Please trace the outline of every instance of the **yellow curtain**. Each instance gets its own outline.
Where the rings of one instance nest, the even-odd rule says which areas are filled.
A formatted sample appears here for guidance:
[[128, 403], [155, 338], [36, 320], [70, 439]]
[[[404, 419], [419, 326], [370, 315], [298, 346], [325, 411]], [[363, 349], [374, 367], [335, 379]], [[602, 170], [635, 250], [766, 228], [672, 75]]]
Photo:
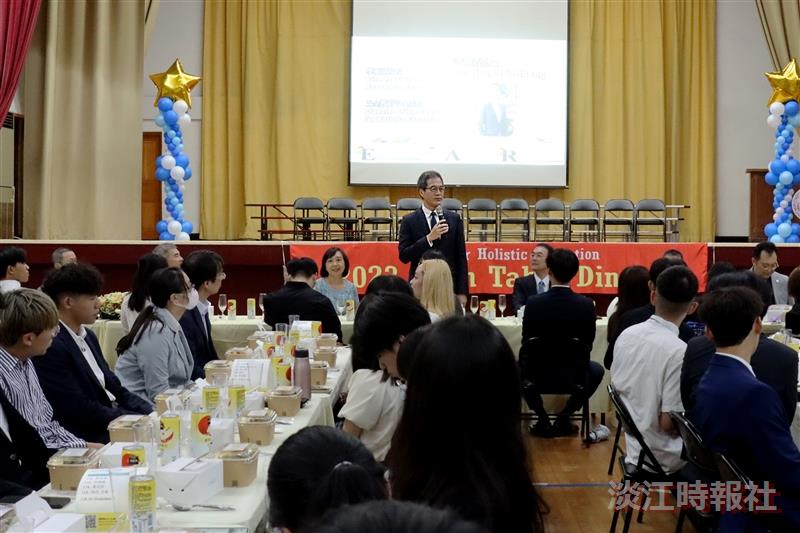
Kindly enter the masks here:
[[764, 33], [775, 71], [780, 70], [792, 59], [800, 59], [800, 3], [796, 0], [755, 0]]
[[[254, 2], [231, 0], [206, 3], [204, 31], [204, 104], [201, 233], [204, 238], [256, 237], [256, 224], [247, 218], [243, 205], [247, 202], [291, 202], [298, 196], [336, 197], [417, 196], [413, 188], [347, 187], [347, 146], [350, 2], [337, 1]], [[690, 204], [682, 230], [682, 240], [709, 240], [714, 238], [715, 56], [715, 3], [702, 0], [643, 2], [606, 1], [571, 2], [569, 187], [565, 190], [466, 188], [452, 189], [448, 192], [464, 201], [473, 197], [537, 199], [553, 195], [567, 201], [579, 198], [632, 198], [661, 197], [669, 203]]]
[[103, 0], [44, 1], [25, 68], [24, 206], [25, 210], [23, 233], [26, 238], [77, 239], [138, 239], [140, 235], [141, 160], [142, 126], [141, 105], [143, 72], [145, 11], [141, 2], [108, 2]]

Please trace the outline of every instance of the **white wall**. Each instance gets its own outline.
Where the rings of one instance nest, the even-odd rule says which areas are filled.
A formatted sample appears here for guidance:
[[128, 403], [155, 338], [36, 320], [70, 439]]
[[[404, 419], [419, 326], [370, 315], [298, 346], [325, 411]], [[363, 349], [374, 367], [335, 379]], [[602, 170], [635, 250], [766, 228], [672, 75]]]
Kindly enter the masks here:
[[[717, 236], [747, 236], [749, 232], [749, 177], [744, 171], [748, 168], [765, 168], [773, 155], [774, 131], [765, 124], [768, 113], [767, 102], [771, 94], [771, 88], [763, 73], [773, 69], [755, 3], [750, 0], [717, 0], [717, 133], [716, 196]], [[715, 206], [692, 206], [692, 210], [713, 208]]]
[[[203, 57], [203, 24], [204, 0], [161, 0], [156, 25], [151, 35], [144, 61], [143, 97], [142, 102], [143, 131], [162, 131], [153, 123], [158, 111], [154, 105], [157, 89], [149, 78], [151, 74], [165, 71], [178, 57], [187, 73], [202, 77]], [[189, 157], [192, 170], [192, 179], [186, 183], [186, 189], [184, 193], [184, 218], [192, 222], [196, 233], [199, 229], [200, 203], [200, 183], [202, 179], [201, 156], [202, 104], [203, 80], [191, 92], [192, 108], [188, 111], [193, 120], [188, 127], [182, 129], [184, 133], [184, 151]]]
[[16, 92], [14, 96], [10, 107], [9, 112], [17, 114], [24, 115], [23, 94], [24, 96], [24, 73], [20, 77]]

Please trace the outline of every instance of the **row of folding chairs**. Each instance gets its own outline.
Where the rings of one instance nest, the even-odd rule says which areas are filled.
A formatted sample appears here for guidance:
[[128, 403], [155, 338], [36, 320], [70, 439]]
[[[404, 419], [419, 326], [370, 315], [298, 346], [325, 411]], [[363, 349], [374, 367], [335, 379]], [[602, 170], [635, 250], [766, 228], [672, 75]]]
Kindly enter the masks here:
[[[518, 198], [503, 199], [498, 205], [494, 200], [483, 198], [472, 199], [465, 204], [455, 198], [445, 198], [442, 205], [443, 209], [454, 212], [464, 220], [466, 240], [501, 241], [508, 239], [530, 241], [604, 241], [616, 238], [627, 241], [637, 241], [649, 238], [667, 241], [669, 224], [665, 202], [659, 199], [644, 199], [635, 204], [629, 199], [610, 199], [602, 206], [594, 199], [577, 200], [568, 205], [555, 198], [541, 199], [531, 206], [526, 200]], [[360, 204], [352, 198], [332, 198], [326, 203], [316, 197], [302, 197], [294, 201], [293, 208], [293, 240], [395, 240], [402, 217], [422, 206], [420, 198], [401, 198], [394, 206], [385, 198], [366, 198]]]

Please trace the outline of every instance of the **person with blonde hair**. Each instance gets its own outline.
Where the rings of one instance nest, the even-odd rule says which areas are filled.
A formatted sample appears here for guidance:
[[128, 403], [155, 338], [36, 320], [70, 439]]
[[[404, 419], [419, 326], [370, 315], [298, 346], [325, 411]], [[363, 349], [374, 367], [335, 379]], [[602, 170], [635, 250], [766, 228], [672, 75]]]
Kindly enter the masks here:
[[432, 322], [440, 319], [455, 315], [454, 292], [452, 288], [452, 273], [447, 262], [440, 259], [431, 259], [422, 262], [418, 265], [412, 284], [415, 293], [424, 307], [429, 312]]

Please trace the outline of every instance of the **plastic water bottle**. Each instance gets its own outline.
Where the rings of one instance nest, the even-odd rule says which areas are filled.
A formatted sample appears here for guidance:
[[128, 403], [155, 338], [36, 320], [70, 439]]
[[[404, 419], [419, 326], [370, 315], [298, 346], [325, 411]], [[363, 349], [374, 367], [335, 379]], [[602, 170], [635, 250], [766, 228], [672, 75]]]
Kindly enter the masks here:
[[593, 443], [594, 443], [606, 440], [609, 438], [610, 432], [609, 428], [601, 424], [597, 424], [593, 429], [588, 435], [588, 440]]
[[301, 400], [303, 403], [311, 398], [311, 380], [310, 373], [309, 352], [307, 347], [304, 346], [295, 350], [293, 374], [294, 381], [294, 385], [302, 389]]

